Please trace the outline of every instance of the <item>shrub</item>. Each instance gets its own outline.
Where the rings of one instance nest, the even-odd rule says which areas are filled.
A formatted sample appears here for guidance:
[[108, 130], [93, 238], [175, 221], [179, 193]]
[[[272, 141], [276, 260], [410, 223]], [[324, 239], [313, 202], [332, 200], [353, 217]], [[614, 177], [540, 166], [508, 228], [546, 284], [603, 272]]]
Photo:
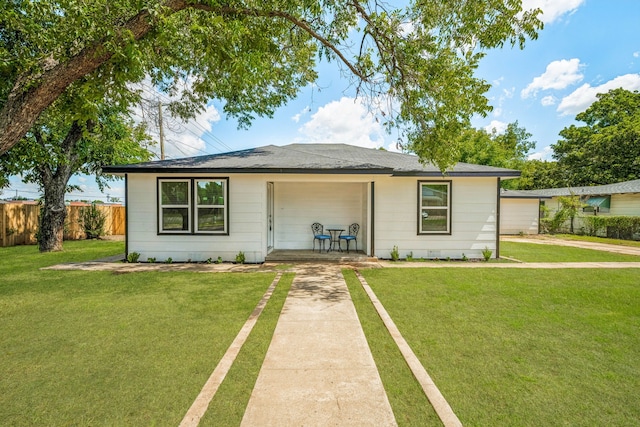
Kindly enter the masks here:
[[166, 261], [164, 262], [167, 264], [171, 264], [173, 261], [171, 257], [168, 257]]
[[398, 246], [396, 245], [394, 245], [393, 249], [390, 253], [391, 259], [394, 261], [398, 261], [399, 259], [399, 253]]
[[236, 263], [240, 264], [244, 264], [245, 262], [245, 255], [243, 251], [240, 251], [236, 256]]
[[492, 251], [487, 248], [489, 247], [485, 247], [485, 248], [486, 249], [482, 250], [482, 254], [485, 262], [488, 262], [491, 257], [492, 253]]
[[80, 214], [80, 222], [87, 239], [100, 238], [104, 233], [104, 228], [106, 217], [97, 207], [94, 203], [90, 207], [82, 208]]
[[413, 261], [414, 257], [413, 259], [413, 253], [412, 251], [410, 252], [406, 255], [406, 261]]
[[134, 252], [130, 252], [127, 257], [127, 261], [130, 263], [137, 263], [139, 259], [140, 255], [140, 253]]
[[148, 257], [147, 260], [148, 263], [154, 263], [156, 262], [156, 258], [154, 257]]

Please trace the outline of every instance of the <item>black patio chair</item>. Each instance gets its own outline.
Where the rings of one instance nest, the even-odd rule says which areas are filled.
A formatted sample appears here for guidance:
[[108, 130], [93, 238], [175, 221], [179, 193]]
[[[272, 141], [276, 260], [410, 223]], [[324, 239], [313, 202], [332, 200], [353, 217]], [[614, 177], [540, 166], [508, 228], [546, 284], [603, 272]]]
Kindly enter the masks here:
[[344, 235], [340, 235], [340, 241], [345, 240], [347, 245], [347, 251], [349, 254], [349, 245], [350, 241], [355, 241], [356, 251], [357, 253], [357, 236], [360, 226], [356, 223], [352, 223], [348, 228], [348, 232]]
[[327, 234], [324, 234], [323, 228], [322, 224], [316, 222], [311, 225], [311, 228], [314, 236], [313, 243], [312, 251], [316, 250], [315, 249], [315, 241], [318, 240], [319, 242], [319, 253], [325, 248], [325, 241], [331, 240], [331, 236]]

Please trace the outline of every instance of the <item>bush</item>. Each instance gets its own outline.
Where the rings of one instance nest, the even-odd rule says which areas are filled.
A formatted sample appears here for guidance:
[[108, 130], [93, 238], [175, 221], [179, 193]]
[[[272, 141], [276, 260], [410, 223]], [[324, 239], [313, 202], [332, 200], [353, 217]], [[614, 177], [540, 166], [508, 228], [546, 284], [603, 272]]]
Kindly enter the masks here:
[[240, 264], [244, 264], [245, 262], [245, 256], [244, 252], [240, 251], [236, 256], [236, 263]]
[[482, 250], [482, 254], [485, 262], [488, 262], [491, 257], [492, 253], [492, 251], [487, 247], [486, 246], [484, 250]]
[[127, 261], [130, 263], [137, 263], [139, 259], [140, 255], [140, 253], [134, 252], [130, 252], [127, 257]]
[[90, 207], [82, 208], [80, 215], [80, 222], [87, 239], [100, 238], [104, 233], [104, 228], [106, 217], [97, 207], [94, 203]]
[[394, 245], [393, 249], [390, 253], [391, 259], [394, 261], [398, 261], [399, 259], [399, 253], [398, 246], [396, 245]]

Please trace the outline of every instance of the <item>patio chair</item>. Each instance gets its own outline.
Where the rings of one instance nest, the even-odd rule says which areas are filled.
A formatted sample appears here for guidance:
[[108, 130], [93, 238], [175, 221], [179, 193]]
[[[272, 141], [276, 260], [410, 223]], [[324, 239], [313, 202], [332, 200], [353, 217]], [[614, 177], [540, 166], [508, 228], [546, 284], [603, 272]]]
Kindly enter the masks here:
[[331, 240], [331, 236], [327, 234], [324, 234], [323, 228], [322, 224], [316, 222], [311, 225], [311, 227], [314, 237], [313, 242], [313, 246], [312, 251], [316, 250], [315, 249], [315, 241], [318, 240], [319, 242], [319, 252], [325, 248], [325, 242]]
[[357, 236], [360, 226], [356, 223], [352, 223], [348, 228], [348, 232], [344, 235], [340, 235], [340, 241], [345, 240], [347, 245], [347, 251], [349, 254], [349, 245], [350, 241], [354, 241], [355, 243], [356, 251], [357, 253]]

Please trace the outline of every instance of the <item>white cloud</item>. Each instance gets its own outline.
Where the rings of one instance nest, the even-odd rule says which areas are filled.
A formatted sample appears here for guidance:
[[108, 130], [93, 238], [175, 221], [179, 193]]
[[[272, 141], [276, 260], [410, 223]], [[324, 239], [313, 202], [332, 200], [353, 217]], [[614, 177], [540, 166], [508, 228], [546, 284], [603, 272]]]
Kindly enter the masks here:
[[585, 3], [585, 0], [522, 0], [522, 6], [523, 10], [527, 10], [539, 8], [544, 12], [538, 17], [545, 23], [551, 23], [566, 14], [573, 14], [581, 5]]
[[633, 56], [636, 58], [640, 57], [640, 51], [637, 51], [633, 53]]
[[485, 131], [489, 133], [495, 132], [499, 134], [504, 133], [508, 126], [508, 123], [496, 120], [494, 120], [488, 125], [484, 127]]
[[545, 146], [541, 151], [535, 152], [528, 155], [528, 160], [548, 160], [546, 161], [552, 160], [553, 149], [549, 146]]
[[310, 109], [307, 105], [305, 108], [298, 113], [291, 117], [292, 120], [296, 123], [297, 123], [300, 121], [301, 117], [307, 114], [310, 110]]
[[541, 105], [546, 106], [544, 107], [548, 106], [555, 105], [557, 101], [557, 98], [553, 96], [549, 95], [550, 96], [546, 96], [541, 99]]
[[577, 114], [587, 109], [597, 99], [596, 95], [599, 93], [605, 93], [613, 89], [619, 88], [623, 88], [631, 91], [636, 90], [640, 90], [640, 74], [627, 74], [615, 78], [599, 86], [593, 87], [586, 83], [569, 95], [563, 98], [556, 110], [563, 115], [570, 115]]
[[582, 80], [584, 75], [580, 73], [581, 64], [579, 59], [574, 58], [569, 60], [564, 60], [554, 61], [548, 64], [545, 72], [541, 75], [535, 78], [526, 88], [521, 91], [521, 97], [526, 98], [536, 95], [539, 90], [553, 89], [558, 90], [563, 89]]
[[333, 101], [320, 108], [311, 116], [310, 120], [303, 124], [299, 131], [303, 136], [297, 139], [297, 142], [310, 143], [342, 143], [371, 148], [377, 148], [384, 145], [384, 130], [381, 124], [376, 121], [374, 116], [359, 99], [343, 97], [338, 101]]

